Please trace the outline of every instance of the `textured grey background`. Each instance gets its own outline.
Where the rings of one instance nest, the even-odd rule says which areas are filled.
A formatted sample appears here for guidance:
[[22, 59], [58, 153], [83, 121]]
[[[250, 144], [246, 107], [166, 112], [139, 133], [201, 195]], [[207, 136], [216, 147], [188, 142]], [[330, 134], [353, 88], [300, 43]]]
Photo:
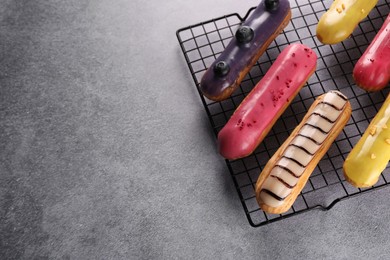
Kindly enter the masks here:
[[216, 151], [215, 140], [175, 36], [175, 31], [179, 28], [232, 12], [245, 13], [248, 8], [257, 4], [257, 0], [244, 1], [230, 0], [198, 1], [80, 0], [2, 0], [0, 6], [0, 259], [276, 259], [352, 259], [381, 259], [389, 257], [389, 215], [388, 188], [340, 203], [328, 212], [315, 211], [255, 229], [248, 224], [225, 164]]

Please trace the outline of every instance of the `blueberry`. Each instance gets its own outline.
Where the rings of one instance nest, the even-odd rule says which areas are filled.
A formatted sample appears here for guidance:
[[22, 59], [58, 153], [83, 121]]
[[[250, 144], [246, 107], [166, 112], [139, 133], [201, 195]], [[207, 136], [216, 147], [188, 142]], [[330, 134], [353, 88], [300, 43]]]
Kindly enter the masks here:
[[265, 0], [265, 5], [268, 10], [273, 10], [277, 9], [277, 8], [279, 4], [279, 0]]
[[221, 62], [216, 63], [214, 67], [214, 71], [216, 75], [221, 77], [226, 75], [228, 74], [230, 70], [230, 66], [224, 61], [219, 61]]
[[251, 41], [253, 39], [254, 35], [254, 30], [247, 26], [241, 26], [237, 31], [235, 36], [236, 36], [237, 41], [241, 43], [247, 43]]

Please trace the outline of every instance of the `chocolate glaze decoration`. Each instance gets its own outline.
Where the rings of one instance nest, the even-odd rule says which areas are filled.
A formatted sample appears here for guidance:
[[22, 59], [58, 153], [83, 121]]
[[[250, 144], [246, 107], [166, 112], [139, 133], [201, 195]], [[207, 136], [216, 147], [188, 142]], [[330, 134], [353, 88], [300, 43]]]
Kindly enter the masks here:
[[278, 167], [284, 170], [290, 174], [294, 177], [298, 179], [299, 177], [299, 176], [295, 174], [292, 170], [286, 167], [279, 165], [274, 166], [277, 167]]
[[343, 110], [342, 109], [341, 107], [341, 109], [330, 103], [324, 101], [322, 102], [321, 103], [321, 104], [325, 104], [330, 106], [339, 111]]
[[347, 97], [342, 94], [338, 91], [328, 91], [331, 93], [335, 94], [345, 101], [349, 100], [347, 98]]
[[[200, 89], [204, 96], [211, 100], [218, 101], [223, 100], [229, 97], [235, 89], [237, 89], [241, 82], [259, 58], [265, 51], [269, 45], [279, 34], [288, 23], [291, 17], [291, 13], [289, 0], [280, 0], [278, 6], [275, 10], [267, 8], [264, 0], [262, 0], [255, 10], [251, 14], [242, 24], [240, 28], [250, 28], [250, 31], [253, 31], [253, 38], [247, 43], [248, 38], [244, 37], [244, 44], [240, 41], [241, 33], [237, 33], [239, 37], [233, 37], [225, 49], [207, 70], [203, 76], [200, 83]], [[215, 65], [221, 61], [226, 62], [230, 68], [230, 72], [222, 77], [216, 74], [214, 70]], [[251, 32], [247, 35], [251, 36]]]
[[318, 116], [327, 121], [330, 123], [334, 123], [336, 121], [331, 120], [328, 118], [319, 113], [314, 112], [312, 115]]
[[280, 176], [271, 175], [272, 178], [275, 178], [288, 188], [291, 189], [295, 187], [297, 185], [292, 185], [288, 184], [285, 180], [279, 177]]
[[282, 158], [284, 158], [288, 160], [290, 160], [294, 162], [300, 166], [304, 168], [305, 167], [308, 165], [305, 165], [298, 160], [292, 157], [282, 156]]
[[295, 147], [302, 150], [307, 154], [313, 156], [314, 154], [309, 151], [305, 148], [301, 146], [295, 144], [291, 144], [291, 146]]
[[[317, 130], [324, 134], [327, 134], [328, 132], [324, 130], [320, 127], [309, 123], [304, 124], [306, 125], [316, 129]], [[328, 121], [332, 121], [331, 120], [327, 118], [326, 120]]]
[[282, 198], [278, 196], [274, 193], [267, 189], [263, 189], [262, 192], [264, 192], [271, 196], [277, 200], [280, 201], [282, 201], [286, 198]]
[[313, 138], [309, 136], [306, 136], [300, 133], [297, 135], [305, 138], [306, 138], [314, 143], [318, 145], [321, 145], [321, 143], [317, 141]]

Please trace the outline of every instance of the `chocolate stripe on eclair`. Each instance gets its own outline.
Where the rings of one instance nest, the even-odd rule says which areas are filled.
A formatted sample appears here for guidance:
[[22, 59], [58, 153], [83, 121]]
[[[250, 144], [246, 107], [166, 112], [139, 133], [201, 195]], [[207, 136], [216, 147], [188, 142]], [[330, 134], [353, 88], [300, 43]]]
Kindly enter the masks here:
[[300, 136], [305, 138], [308, 139], [314, 143], [318, 145], [319, 145], [323, 144], [317, 141], [313, 138], [308, 136], [306, 136], [300, 133], [298, 133], [297, 136]]
[[262, 189], [261, 192], [265, 192], [266, 193], [274, 198], [279, 201], [282, 201], [286, 198], [282, 198], [277, 195], [271, 191], [267, 189]]
[[291, 185], [286, 182], [286, 181], [279, 177], [274, 175], [271, 175], [271, 177], [275, 178], [284, 185], [288, 188], [291, 189], [295, 187], [296, 185], [291, 186]]
[[304, 168], [308, 165], [303, 165], [302, 163], [297, 160], [293, 158], [289, 157], [283, 155], [281, 158], [284, 158], [290, 160], [294, 162], [303, 168]]
[[310, 151], [309, 151], [305, 148], [301, 146], [294, 144], [290, 144], [289, 146], [295, 147], [302, 150], [309, 155], [312, 156], [314, 155], [314, 153], [310, 153]]
[[305, 123], [304, 126], [309, 126], [316, 129], [317, 130], [324, 134], [328, 134], [330, 132], [325, 131], [321, 128], [312, 124], [308, 123]]
[[332, 107], [333, 108], [338, 111], [342, 111], [344, 107], [344, 106], [340, 109], [338, 108], [334, 105], [330, 103], [325, 101], [321, 101], [321, 102], [318, 103], [321, 104], [325, 104]]
[[319, 113], [315, 112], [313, 112], [312, 115], [318, 116], [330, 123], [333, 124], [337, 121], [337, 119], [333, 121], [327, 117]]
[[280, 168], [284, 170], [290, 174], [294, 177], [298, 179], [300, 176], [296, 175], [293, 171], [286, 167], [280, 165], [276, 165], [274, 166]]
[[335, 94], [341, 98], [345, 101], [349, 100], [346, 98], [348, 97], [346, 97], [339, 92], [337, 91], [331, 91], [329, 92]]

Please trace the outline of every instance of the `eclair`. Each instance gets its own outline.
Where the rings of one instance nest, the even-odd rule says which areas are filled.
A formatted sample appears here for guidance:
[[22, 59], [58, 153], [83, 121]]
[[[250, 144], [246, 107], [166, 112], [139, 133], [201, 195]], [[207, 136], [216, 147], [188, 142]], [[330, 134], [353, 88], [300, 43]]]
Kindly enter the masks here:
[[378, 91], [382, 89], [387, 86], [390, 80], [390, 16], [389, 14], [380, 30], [369, 46], [361, 57], [356, 64], [353, 71], [353, 77], [357, 85], [363, 89], [367, 91]]
[[314, 51], [308, 47], [302, 44], [292, 44], [285, 48], [280, 54], [264, 76], [256, 85], [240, 104], [224, 127], [218, 132], [218, 140], [219, 152], [224, 158], [232, 160], [248, 156], [252, 153], [268, 133], [277, 120], [299, 92], [316, 68], [317, 57]]
[[211, 100], [218, 101], [224, 100], [230, 96], [234, 90], [238, 88], [241, 82], [256, 62], [265, 51], [271, 42], [274, 40], [290, 21], [291, 15], [290, 5], [288, 0], [262, 0], [255, 10], [242, 24], [235, 33], [235, 35], [225, 49], [206, 71], [201, 80], [200, 85], [200, 89], [204, 96]]
[[369, 125], [367, 129], [361, 138], [349, 154], [344, 162], [343, 169], [346, 180], [354, 186], [360, 188], [373, 186], [378, 180], [380, 175], [385, 169], [390, 159], [390, 93], [389, 95], [379, 111]]
[[349, 37], [352, 33], [356, 27], [369, 13], [375, 6], [378, 0], [335, 0], [332, 4], [327, 12], [323, 14], [318, 23], [316, 31], [317, 37], [319, 41], [325, 44], [335, 44], [341, 42]]
[[261, 173], [256, 184], [256, 198], [258, 203], [263, 211], [274, 214], [281, 214], [289, 210], [306, 183], [314, 169], [349, 120], [352, 112], [350, 104], [346, 97], [338, 91], [330, 91], [317, 98], [301, 122], [268, 162]]

